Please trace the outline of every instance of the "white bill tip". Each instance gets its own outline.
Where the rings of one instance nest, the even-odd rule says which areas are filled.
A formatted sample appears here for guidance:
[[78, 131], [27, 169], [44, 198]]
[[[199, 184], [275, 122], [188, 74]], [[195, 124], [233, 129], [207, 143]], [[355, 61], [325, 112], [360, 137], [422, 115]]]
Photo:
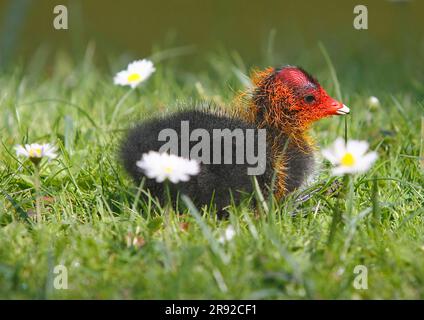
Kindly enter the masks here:
[[336, 111], [338, 113], [336, 114], [343, 115], [348, 114], [350, 113], [350, 109], [345, 105], [342, 105], [344, 106]]

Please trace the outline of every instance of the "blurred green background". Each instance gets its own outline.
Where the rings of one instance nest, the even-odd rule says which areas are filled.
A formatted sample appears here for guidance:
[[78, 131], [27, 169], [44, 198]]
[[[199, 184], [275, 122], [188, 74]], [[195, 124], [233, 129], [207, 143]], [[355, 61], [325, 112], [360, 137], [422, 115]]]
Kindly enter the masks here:
[[[65, 57], [75, 64], [83, 57], [87, 49], [94, 50], [95, 64], [113, 73], [132, 59], [146, 57], [156, 52], [165, 52], [161, 58], [172, 58], [177, 69], [194, 71], [207, 69], [208, 60], [215, 54], [225, 53], [242, 61], [249, 67], [279, 64], [290, 64], [301, 65], [314, 74], [326, 66], [318, 45], [319, 41], [324, 45], [332, 59], [342, 83], [349, 84], [354, 91], [359, 89], [401, 91], [410, 90], [421, 95], [423, 91], [424, 25], [424, 1], [376, 0], [335, 1], [277, 0], [252, 1], [238, 0], [184, 0], [150, 1], [123, 0], [119, 1], [84, 0], [9, 0], [0, 0], [1, 21], [0, 42], [0, 64], [2, 69], [14, 68], [17, 64], [23, 67], [34, 59], [47, 70], [56, 56]], [[59, 4], [67, 5], [69, 15], [69, 30], [55, 30], [53, 26], [53, 7]], [[353, 29], [354, 5], [362, 4], [368, 6], [369, 20], [369, 30], [357, 30]]]

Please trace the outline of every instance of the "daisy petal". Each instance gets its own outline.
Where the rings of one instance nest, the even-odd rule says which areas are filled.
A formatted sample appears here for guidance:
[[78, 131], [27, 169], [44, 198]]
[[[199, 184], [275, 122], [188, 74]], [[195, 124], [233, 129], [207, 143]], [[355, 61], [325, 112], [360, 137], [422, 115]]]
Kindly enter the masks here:
[[368, 149], [369, 145], [367, 141], [349, 140], [346, 147], [347, 151], [353, 154], [357, 157], [359, 157], [363, 156]]
[[148, 178], [153, 179], [160, 183], [166, 180], [176, 184], [182, 181], [184, 182], [189, 180], [191, 176], [195, 175], [200, 171], [198, 162], [193, 160], [189, 160], [172, 154], [160, 153], [154, 151], [150, 151], [147, 153], [143, 154], [141, 160], [136, 162], [136, 166], [141, 169]]
[[339, 175], [361, 173], [368, 171], [376, 160], [378, 156], [376, 152], [365, 153], [368, 149], [369, 145], [367, 141], [350, 140], [345, 144], [342, 138], [338, 138], [331, 147], [323, 150], [322, 153], [323, 157], [329, 160], [335, 166], [332, 171], [332, 174], [337, 176]]

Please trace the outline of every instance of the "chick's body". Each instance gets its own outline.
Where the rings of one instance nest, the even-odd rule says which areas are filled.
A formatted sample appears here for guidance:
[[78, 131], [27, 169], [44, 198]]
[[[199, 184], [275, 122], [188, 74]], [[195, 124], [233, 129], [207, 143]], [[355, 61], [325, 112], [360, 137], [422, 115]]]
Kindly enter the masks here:
[[[145, 175], [141, 169], [137, 167], [136, 162], [141, 159], [142, 155], [152, 150], [157, 152], [164, 145], [164, 141], [158, 141], [159, 133], [164, 129], [172, 129], [179, 134], [179, 146], [181, 147], [181, 123], [185, 121], [189, 124], [189, 134], [198, 129], [204, 129], [210, 134], [211, 158], [208, 165], [200, 162], [200, 173], [186, 182], [181, 182], [171, 188], [175, 196], [177, 191], [190, 197], [198, 207], [214, 203], [219, 211], [232, 202], [238, 203], [244, 195], [249, 195], [253, 192], [252, 176], [248, 175], [248, 169], [254, 166], [245, 162], [237, 165], [236, 156], [237, 147], [236, 139], [232, 139], [232, 160], [230, 164], [224, 164], [224, 143], [220, 141], [215, 144], [214, 130], [228, 129], [232, 131], [240, 128], [246, 137], [246, 129], [254, 133], [254, 153], [258, 156], [258, 127], [238, 117], [201, 111], [192, 110], [175, 113], [167, 117], [148, 120], [130, 130], [121, 147], [121, 156], [124, 166], [138, 184]], [[283, 155], [290, 160], [285, 164], [286, 180], [286, 189], [291, 191], [300, 186], [306, 177], [313, 160], [312, 153], [307, 153], [296, 148], [291, 144], [287, 144], [288, 136], [280, 135], [277, 141], [268, 136], [266, 140], [266, 154], [262, 155], [266, 160], [265, 171], [256, 177], [264, 192], [267, 193], [271, 183], [274, 172], [274, 160], [279, 155], [273, 154], [276, 143], [285, 149]], [[164, 193], [163, 184], [151, 179], [146, 179], [145, 186], [154, 195], [162, 197]], [[212, 149], [214, 145], [221, 145], [221, 159], [218, 164], [213, 161], [213, 154], [219, 151]], [[198, 141], [190, 141], [190, 151]], [[191, 159], [201, 160], [194, 155]], [[178, 153], [181, 157], [181, 148]]]
[[[180, 128], [185, 121], [189, 126], [188, 137], [195, 129], [202, 129], [209, 134], [210, 158], [207, 162], [195, 152], [189, 156], [200, 161], [200, 173], [189, 180], [171, 186], [171, 191], [174, 196], [178, 193], [188, 195], [198, 207], [215, 203], [219, 213], [232, 202], [239, 203], [244, 193], [249, 196], [253, 192], [252, 176], [248, 174], [248, 168], [255, 166], [245, 160], [237, 162], [236, 155], [239, 146], [236, 138], [231, 140], [231, 161], [224, 162], [224, 143], [215, 141], [214, 130], [241, 131], [247, 144], [247, 131], [255, 132], [252, 146], [255, 155], [265, 157], [265, 170], [255, 176], [264, 194], [268, 194], [274, 177], [276, 178], [273, 190], [277, 199], [300, 187], [312, 171], [313, 163], [313, 148], [308, 141], [305, 133], [312, 122], [331, 115], [349, 113], [349, 108], [328, 96], [316, 80], [300, 68], [289, 66], [277, 69], [271, 68], [259, 73], [253, 81], [255, 86], [251, 100], [243, 109], [229, 114], [195, 110], [181, 111], [164, 117], [144, 121], [129, 131], [122, 143], [120, 155], [125, 168], [138, 184], [145, 175], [143, 171], [135, 164], [142, 156], [150, 151], [159, 151], [166, 142], [159, 138], [160, 131], [170, 128], [178, 134], [178, 155], [183, 156], [181, 148], [184, 139], [189, 139]], [[145, 186], [153, 195], [163, 199], [164, 193], [164, 185], [151, 179], [146, 179]], [[259, 138], [259, 129], [265, 129], [266, 135], [265, 141]], [[199, 139], [190, 139], [189, 151], [198, 143]], [[262, 150], [257, 144], [265, 144], [264, 154], [257, 154]], [[216, 152], [220, 152], [221, 158], [216, 161]], [[212, 149], [216, 144], [221, 150]]]

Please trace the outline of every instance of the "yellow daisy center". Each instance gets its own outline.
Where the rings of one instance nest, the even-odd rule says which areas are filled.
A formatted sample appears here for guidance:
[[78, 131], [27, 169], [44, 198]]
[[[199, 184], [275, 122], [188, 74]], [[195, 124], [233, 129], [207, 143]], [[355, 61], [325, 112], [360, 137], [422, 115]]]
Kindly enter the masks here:
[[42, 152], [41, 148], [33, 148], [35, 149], [30, 149], [29, 152], [29, 156], [32, 158], [37, 157], [41, 157], [41, 152]]
[[140, 80], [141, 78], [141, 76], [137, 73], [133, 73], [129, 75], [127, 79], [129, 83], [130, 82], [136, 82]]
[[342, 157], [341, 162], [342, 165], [350, 167], [354, 165], [356, 161], [355, 160], [355, 159], [351, 152], [350, 154], [349, 152]]
[[172, 173], [173, 169], [171, 166], [166, 166], [164, 169], [165, 173], [169, 174]]

